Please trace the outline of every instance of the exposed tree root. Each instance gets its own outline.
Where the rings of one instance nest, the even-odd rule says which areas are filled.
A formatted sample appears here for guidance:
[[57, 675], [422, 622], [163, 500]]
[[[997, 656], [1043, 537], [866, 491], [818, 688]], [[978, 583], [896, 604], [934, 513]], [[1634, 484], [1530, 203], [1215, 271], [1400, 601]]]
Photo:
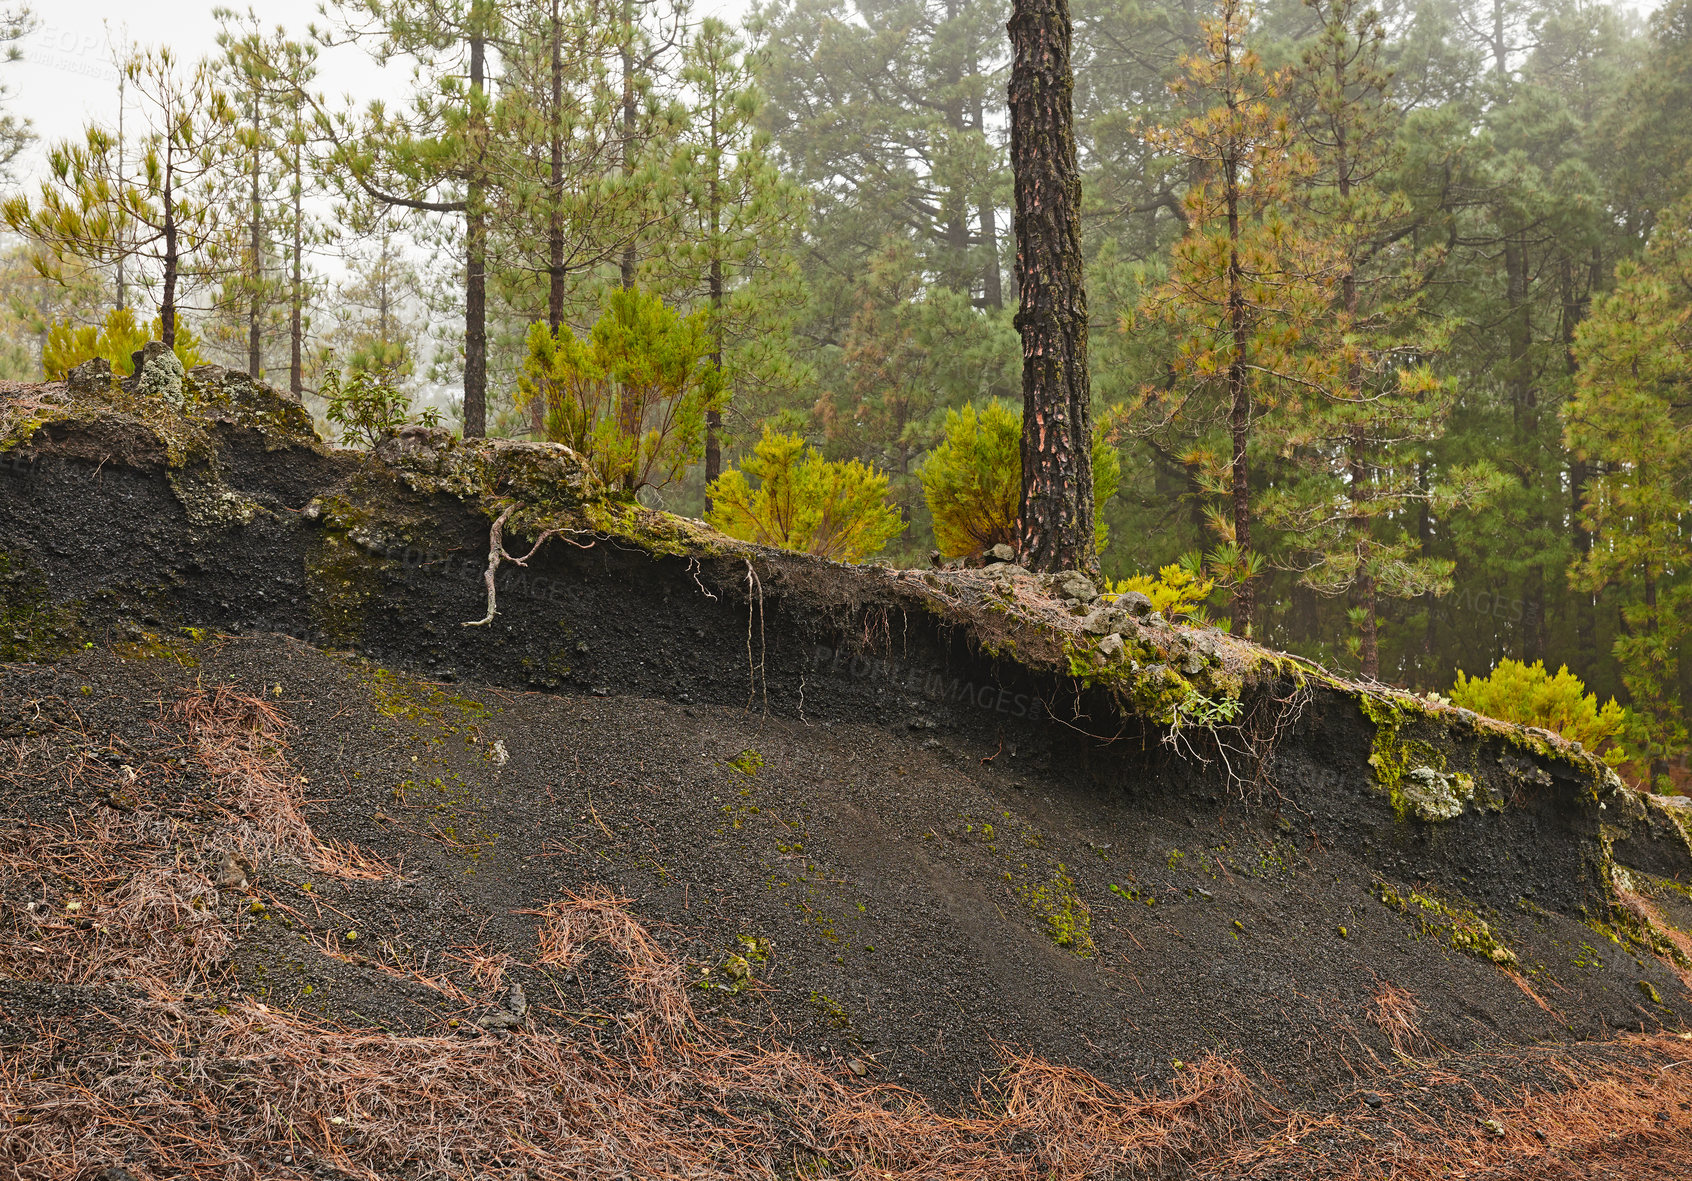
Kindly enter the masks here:
[[497, 616], [496, 577], [501, 561], [509, 561], [516, 565], [525, 567], [548, 539], [558, 536], [581, 549], [592, 548], [594, 542], [577, 542], [567, 535], [578, 531], [559, 528], [547, 529], [540, 534], [527, 554], [517, 558], [507, 552], [503, 545], [503, 532], [506, 522], [516, 510], [517, 505], [510, 505], [501, 512], [491, 526], [488, 561], [484, 576], [487, 596], [487, 612], [483, 618], [475, 621], [466, 621], [462, 626], [485, 626], [491, 624]]

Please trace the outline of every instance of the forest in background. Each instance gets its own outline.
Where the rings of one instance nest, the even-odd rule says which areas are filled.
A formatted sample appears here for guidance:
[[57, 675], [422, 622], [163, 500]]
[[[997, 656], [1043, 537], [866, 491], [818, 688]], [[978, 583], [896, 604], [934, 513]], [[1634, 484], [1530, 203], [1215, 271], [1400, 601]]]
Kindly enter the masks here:
[[[661, 0], [366, 0], [330, 7], [320, 28], [287, 31], [226, 11], [220, 57], [187, 63], [154, 46], [124, 60], [126, 123], [51, 149], [48, 181], [19, 187], [6, 205], [4, 373], [18, 379], [55, 376], [92, 350], [120, 360], [145, 337], [180, 333], [177, 352], [251, 371], [325, 409], [346, 390], [375, 391], [405, 413], [426, 389], [459, 389], [446, 420], [469, 431], [585, 442], [640, 373], [675, 436], [645, 449], [635, 428], [608, 469], [650, 502], [697, 516], [710, 476], [800, 471], [801, 452], [760, 446], [769, 427], [852, 466], [852, 488], [884, 495], [900, 520], [871, 519], [854, 549], [908, 565], [969, 548], [931, 511], [922, 472], [1003, 466], [987, 422], [1021, 395], [1005, 97], [1009, 3], [770, 0], [736, 29]], [[1601, 697], [1618, 696], [1641, 720], [1631, 748], [1663, 776], [1685, 758], [1692, 619], [1692, 3], [1675, 0], [1646, 20], [1595, 2], [1277, 0], [1260, 5], [1083, 0], [1072, 7], [1097, 453], [1121, 475], [1102, 505], [1104, 574], [1142, 579], [1192, 609], [1274, 645], [1419, 689], [1443, 690], [1506, 659], [1567, 666]], [[408, 102], [357, 106], [316, 70], [319, 47], [351, 41], [416, 72]], [[756, 491], [743, 475], [731, 490], [755, 512]], [[0, 125], [13, 156], [27, 129]]]

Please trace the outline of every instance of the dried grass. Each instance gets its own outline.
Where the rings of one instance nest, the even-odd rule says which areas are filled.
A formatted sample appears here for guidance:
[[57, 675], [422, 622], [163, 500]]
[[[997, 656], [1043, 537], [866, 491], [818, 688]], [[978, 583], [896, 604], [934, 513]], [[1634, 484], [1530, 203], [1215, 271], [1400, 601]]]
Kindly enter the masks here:
[[785, 1051], [742, 1051], [701, 1040], [650, 1061], [634, 1061], [592, 1039], [571, 1042], [555, 1036], [401, 1037], [345, 1029], [249, 1003], [219, 1014], [178, 1002], [154, 1001], [108, 1012], [96, 1046], [79, 1037], [71, 1019], [37, 1020], [30, 1043], [0, 1063], [0, 1115], [13, 1129], [0, 1152], [0, 1175], [29, 1179], [75, 1177], [122, 1159], [138, 1177], [267, 1177], [286, 1164], [328, 1166], [354, 1178], [408, 1175], [570, 1177], [594, 1176], [693, 1181], [787, 1177], [828, 1160], [839, 1174], [898, 1181], [1137, 1177], [1221, 1144], [1243, 1129], [1254, 1103], [1240, 1072], [1214, 1060], [1187, 1071], [1173, 1097], [1119, 1093], [1074, 1070], [1016, 1057], [996, 1086], [997, 1113], [955, 1120], [898, 1088], [848, 1088], [815, 1060]]
[[1380, 981], [1367, 1010], [1368, 1020], [1386, 1035], [1396, 1055], [1402, 1060], [1414, 1060], [1426, 1040], [1418, 1021], [1422, 1009], [1420, 1004], [1410, 992], [1389, 982]]
[[604, 944], [622, 960], [631, 1000], [640, 1014], [655, 1021], [659, 1037], [672, 1044], [686, 1037], [697, 1023], [685, 989], [682, 969], [626, 910], [631, 900], [619, 897], [601, 886], [556, 901], [537, 911], [519, 912], [539, 915], [537, 964], [567, 968], [578, 965], [592, 944]]
[[1552, 1048], [1519, 1052], [1515, 1074], [1540, 1076], [1539, 1084], [1507, 1083], [1509, 1062], [1495, 1064], [1490, 1079], [1500, 1093], [1514, 1087], [1515, 1099], [1482, 1103], [1469, 1082], [1436, 1071], [1400, 1080], [1456, 1085], [1478, 1101], [1443, 1108], [1427, 1096], [1407, 1096], [1393, 1103], [1394, 1118], [1375, 1117], [1365, 1123], [1356, 1113], [1295, 1120], [1199, 1165], [1194, 1176], [1212, 1181], [1263, 1181], [1293, 1177], [1336, 1181], [1450, 1181], [1454, 1178], [1486, 1178], [1492, 1181], [1570, 1181], [1603, 1178], [1680, 1178], [1692, 1176], [1692, 1043], [1685, 1034], [1626, 1035], [1599, 1056]]
[[230, 833], [231, 848], [259, 868], [280, 857], [295, 860], [338, 878], [371, 880], [397, 876], [398, 868], [344, 843], [319, 842], [304, 814], [304, 781], [294, 774], [283, 757], [292, 724], [276, 706], [225, 685], [188, 694], [174, 707], [174, 717], [186, 726], [192, 751], [217, 786], [219, 797], [238, 819]]
[[0, 975], [85, 986], [134, 979], [163, 996], [204, 982], [233, 945], [232, 937], [216, 913], [217, 891], [196, 865], [202, 858], [172, 841], [178, 830], [163, 822], [103, 811], [96, 817], [60, 825], [23, 823], [0, 831], [0, 897], [9, 901], [10, 930], [0, 933]]

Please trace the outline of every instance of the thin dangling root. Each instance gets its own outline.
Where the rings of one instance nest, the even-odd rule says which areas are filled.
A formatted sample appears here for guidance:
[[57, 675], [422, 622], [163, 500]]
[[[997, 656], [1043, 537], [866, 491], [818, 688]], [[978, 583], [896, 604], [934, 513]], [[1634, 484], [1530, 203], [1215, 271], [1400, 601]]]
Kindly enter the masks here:
[[[767, 677], [765, 673], [765, 658], [767, 651], [764, 635], [764, 600], [761, 582], [751, 562], [747, 559], [748, 609], [747, 646], [749, 670], [750, 688], [747, 710], [751, 709], [758, 696], [760, 681], [763, 681], [765, 707], [767, 712]], [[758, 654], [754, 657], [753, 636], [754, 611], [758, 621]]]
[[576, 530], [548, 529], [541, 533], [528, 553], [519, 558], [508, 553], [503, 547], [503, 530], [506, 522], [516, 509], [516, 505], [505, 508], [491, 525], [488, 563], [484, 575], [487, 594], [487, 613], [483, 619], [463, 622], [462, 626], [485, 626], [491, 624], [497, 615], [496, 576], [502, 559], [524, 567], [534, 557], [545, 541], [554, 536], [560, 536], [571, 544], [583, 549], [592, 548], [593, 542], [578, 542], [565, 535]]

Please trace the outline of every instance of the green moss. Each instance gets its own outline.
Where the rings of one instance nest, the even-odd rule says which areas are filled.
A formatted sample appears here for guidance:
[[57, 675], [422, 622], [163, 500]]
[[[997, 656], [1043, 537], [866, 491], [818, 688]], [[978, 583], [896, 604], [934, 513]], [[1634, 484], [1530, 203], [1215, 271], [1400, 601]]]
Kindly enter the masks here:
[[1117, 656], [1106, 656], [1090, 641], [1071, 639], [1064, 640], [1064, 651], [1069, 675], [1089, 687], [1100, 687], [1109, 691], [1126, 710], [1160, 725], [1171, 726], [1179, 723], [1183, 703], [1200, 694], [1194, 684], [1160, 659], [1160, 654], [1148, 643], [1132, 642], [1124, 635], [1124, 648]]
[[759, 752], [754, 749], [749, 748], [742, 751], [726, 764], [731, 770], [749, 778], [755, 778], [758, 773], [765, 765], [765, 761]]
[[811, 1004], [820, 1011], [823, 1020], [829, 1027], [838, 1031], [844, 1031], [850, 1028], [851, 1024], [849, 1013], [844, 1007], [826, 995], [813, 990], [809, 998]]
[[305, 572], [312, 622], [321, 634], [335, 644], [354, 646], [363, 636], [369, 611], [382, 596], [386, 572], [393, 564], [371, 554], [352, 540], [345, 530], [331, 529], [319, 535], [305, 558]]
[[743, 934], [737, 937], [736, 946], [723, 954], [715, 966], [701, 966], [699, 974], [693, 983], [695, 988], [724, 991], [737, 996], [755, 984], [757, 970], [767, 964], [772, 954], [771, 944], [766, 938]]
[[1471, 909], [1454, 907], [1433, 897], [1414, 891], [1402, 893], [1385, 881], [1377, 881], [1375, 894], [1382, 904], [1415, 920], [1424, 936], [1438, 939], [1455, 949], [1503, 967], [1515, 967], [1518, 957], [1500, 940], [1487, 922]]
[[1082, 957], [1092, 957], [1096, 949], [1090, 934], [1091, 911], [1078, 894], [1065, 866], [1059, 863], [1047, 881], [1022, 884], [1017, 890], [1023, 902], [1044, 924], [1054, 943]]
[[1660, 994], [1656, 988], [1650, 981], [1641, 980], [1636, 983], [1640, 991], [1645, 998], [1652, 1003], [1660, 1006], [1663, 1002]]
[[493, 710], [473, 698], [452, 692], [443, 687], [377, 666], [365, 679], [377, 710], [386, 716], [421, 726], [436, 727], [450, 734], [484, 721], [492, 716]]
[[656, 556], [702, 557], [749, 552], [748, 548], [701, 523], [642, 506], [631, 498], [604, 496], [584, 501], [579, 508], [586, 526], [594, 531], [629, 542]]
[[138, 638], [113, 644], [112, 649], [120, 657], [127, 660], [158, 660], [169, 661], [185, 668], [199, 667], [200, 661], [192, 648], [204, 638], [199, 629], [183, 629], [184, 638], [165, 636], [152, 632], [143, 631]]
[[45, 663], [50, 663], [83, 643], [83, 635], [74, 606], [52, 604], [45, 578], [25, 562], [0, 550], [0, 660]]
[[[1400, 702], [1374, 693], [1361, 693], [1356, 697], [1361, 711], [1376, 727], [1368, 760], [1378, 785], [1387, 793], [1399, 821], [1415, 818], [1431, 822], [1451, 820], [1462, 814], [1476, 799], [1476, 779], [1467, 772], [1448, 770], [1446, 753], [1437, 745], [1406, 733], [1410, 725], [1434, 717]], [[1444, 719], [1433, 718], [1435, 724]]]

